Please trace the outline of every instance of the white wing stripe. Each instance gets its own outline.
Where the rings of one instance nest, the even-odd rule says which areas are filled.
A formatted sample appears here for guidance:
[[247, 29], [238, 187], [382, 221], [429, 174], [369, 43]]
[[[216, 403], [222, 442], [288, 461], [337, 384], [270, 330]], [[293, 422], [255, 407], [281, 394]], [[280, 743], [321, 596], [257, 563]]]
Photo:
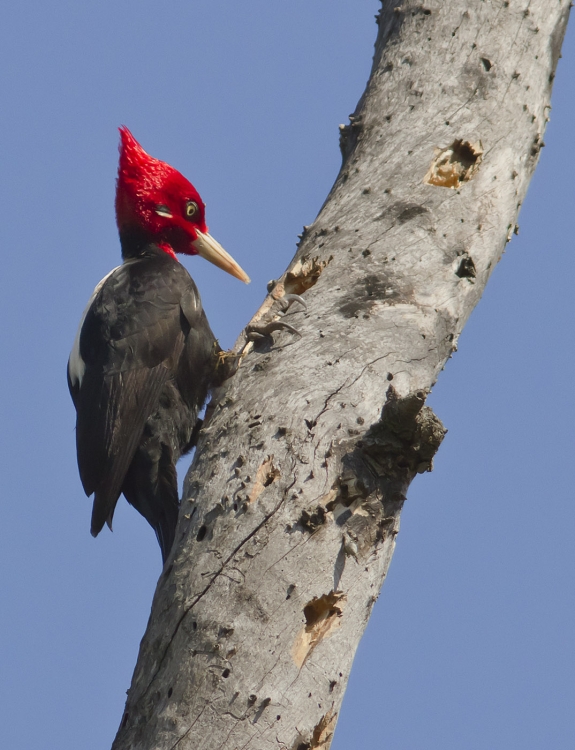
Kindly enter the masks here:
[[88, 312], [94, 301], [96, 296], [106, 281], [117, 270], [122, 266], [118, 266], [108, 273], [96, 286], [82, 315], [70, 355], [68, 365], [68, 370], [71, 384], [81, 386], [82, 379], [85, 371], [85, 364], [80, 353], [80, 338], [83, 325]]

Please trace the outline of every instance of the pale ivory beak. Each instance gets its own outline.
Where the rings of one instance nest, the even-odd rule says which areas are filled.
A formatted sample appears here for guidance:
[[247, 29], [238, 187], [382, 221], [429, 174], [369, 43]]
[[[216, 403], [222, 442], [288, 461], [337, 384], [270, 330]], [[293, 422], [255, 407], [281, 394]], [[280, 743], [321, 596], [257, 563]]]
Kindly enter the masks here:
[[198, 231], [196, 240], [191, 243], [193, 247], [199, 255], [213, 264], [242, 281], [246, 283], [250, 283], [250, 278], [235, 261], [209, 233], [201, 233]]

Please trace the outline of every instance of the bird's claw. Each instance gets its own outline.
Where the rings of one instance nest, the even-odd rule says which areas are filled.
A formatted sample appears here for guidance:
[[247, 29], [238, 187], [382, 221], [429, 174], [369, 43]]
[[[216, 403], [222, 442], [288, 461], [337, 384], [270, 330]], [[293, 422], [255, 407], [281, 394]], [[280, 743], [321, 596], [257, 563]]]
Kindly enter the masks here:
[[[280, 330], [287, 330], [301, 338], [301, 333], [295, 328], [282, 320], [273, 320], [269, 322], [253, 325], [249, 325], [246, 329], [247, 340], [252, 342], [259, 341], [270, 336], [272, 332]], [[275, 301], [279, 309], [272, 311], [275, 316], [282, 317], [286, 315], [292, 305], [296, 302], [300, 303], [306, 311], [307, 305], [304, 299], [300, 296], [296, 294], [288, 294]]]
[[284, 316], [288, 311], [293, 303], [296, 302], [300, 303], [303, 307], [303, 309], [307, 311], [307, 305], [304, 299], [300, 295], [294, 294], [287, 294], [282, 297], [277, 301], [279, 305], [280, 309], [276, 314]]
[[301, 338], [301, 334], [297, 329], [283, 321], [279, 320], [277, 321], [273, 321], [265, 325], [259, 326], [247, 326], [246, 331], [248, 341], [259, 341], [269, 336], [273, 332], [279, 330], [287, 330]]

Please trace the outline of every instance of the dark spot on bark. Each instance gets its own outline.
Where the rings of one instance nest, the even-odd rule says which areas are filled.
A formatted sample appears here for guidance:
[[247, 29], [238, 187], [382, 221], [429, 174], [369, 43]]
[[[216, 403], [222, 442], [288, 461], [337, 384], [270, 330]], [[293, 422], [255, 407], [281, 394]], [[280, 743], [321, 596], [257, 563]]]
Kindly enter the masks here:
[[[388, 222], [391, 227], [396, 223], [403, 224], [414, 219], [418, 216], [429, 213], [429, 209], [416, 203], [412, 203], [404, 201], [396, 201], [381, 212], [376, 218], [376, 220], [382, 220]], [[383, 192], [392, 193], [387, 190]]]
[[197, 623], [198, 622], [194, 621], [192, 623], [192, 628], [195, 632], [197, 629]]
[[199, 543], [200, 542], [205, 538], [207, 531], [207, 527], [203, 524], [198, 531], [197, 534], [196, 539]]
[[413, 219], [418, 216], [429, 212], [429, 210], [423, 206], [414, 204], [402, 210], [398, 216], [398, 220], [401, 225]]
[[326, 522], [326, 511], [323, 507], [318, 505], [314, 511], [310, 512], [303, 510], [298, 522], [298, 523], [302, 528], [310, 533], [314, 532]]
[[370, 275], [365, 277], [364, 281], [365, 291], [368, 297], [374, 297], [377, 299], [384, 299], [387, 295], [389, 287], [385, 282], [385, 281], [374, 275]]
[[359, 498], [367, 498], [369, 491], [365, 484], [352, 473], [344, 471], [338, 481], [339, 487], [339, 492], [338, 497], [327, 506], [327, 510], [333, 510], [337, 502], [347, 507], [351, 506], [353, 502]]
[[252, 705], [256, 702], [257, 698], [257, 695], [253, 694], [251, 694], [248, 698], [248, 705]]
[[289, 586], [287, 590], [286, 600], [289, 600], [296, 587], [296, 586], [292, 584], [292, 585]]
[[331, 680], [329, 686], [329, 690], [330, 694], [334, 689], [337, 684], [337, 681], [335, 680]]
[[362, 254], [363, 257], [367, 257], [371, 255], [371, 251], [369, 249], [365, 249], [362, 253]]
[[127, 725], [129, 718], [129, 714], [127, 711], [124, 715], [122, 722], [122, 728], [125, 728]]
[[485, 71], [489, 72], [493, 64], [488, 58], [482, 57], [481, 56], [480, 60], [485, 70]]
[[458, 268], [456, 272], [456, 275], [461, 278], [476, 278], [476, 267], [472, 257], [468, 255], [464, 255], [461, 260]]
[[342, 513], [338, 516], [336, 521], [337, 525], [341, 527], [342, 526], [346, 523], [353, 514], [351, 510], [348, 509]]
[[225, 679], [227, 679], [231, 673], [229, 668], [226, 668], [222, 673], [222, 677]]
[[171, 697], [173, 693], [173, 689], [170, 687], [167, 693], [169, 699]]
[[470, 95], [480, 97], [485, 100], [490, 96], [492, 91], [496, 84], [496, 77], [493, 75], [485, 75], [486, 70], [483, 64], [478, 64], [477, 58], [471, 58], [469, 62], [464, 65], [461, 70], [460, 78], [462, 86]]
[[[402, 298], [400, 291], [394, 285], [390, 275], [386, 275], [378, 276], [371, 274], [356, 282], [349, 295], [338, 308], [345, 318], [353, 318], [370, 311], [374, 304], [378, 301], [396, 301]], [[402, 295], [406, 297], [409, 295]]]
[[393, 375], [392, 373], [388, 373], [387, 375], [387, 379], [388, 381], [392, 381], [394, 376]]

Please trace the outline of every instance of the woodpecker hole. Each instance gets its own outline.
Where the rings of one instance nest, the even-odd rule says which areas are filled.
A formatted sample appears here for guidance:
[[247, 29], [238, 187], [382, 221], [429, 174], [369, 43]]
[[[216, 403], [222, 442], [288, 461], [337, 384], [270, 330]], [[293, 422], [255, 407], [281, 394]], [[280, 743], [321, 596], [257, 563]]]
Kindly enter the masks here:
[[231, 672], [230, 673], [230, 669], [226, 668], [222, 673], [222, 677], [226, 680], [229, 676]]
[[459, 266], [456, 272], [456, 275], [461, 278], [465, 278], [472, 279], [476, 277], [476, 267], [472, 257], [468, 255], [464, 255], [461, 259]]
[[313, 258], [305, 258], [297, 261], [293, 267], [286, 273], [283, 283], [284, 294], [302, 294], [307, 290], [316, 284], [323, 270], [331, 261], [334, 256], [330, 256], [327, 260], [321, 260], [317, 257]]
[[198, 531], [197, 534], [196, 539], [199, 543], [200, 542], [205, 538], [207, 531], [207, 527], [203, 524]]
[[474, 144], [461, 140], [455, 140], [452, 145], [445, 149], [435, 149], [435, 156], [427, 173], [424, 178], [424, 183], [431, 185], [455, 189], [472, 178], [479, 168], [483, 155], [483, 148], [480, 141]]
[[340, 625], [340, 619], [343, 613], [343, 608], [346, 598], [342, 592], [331, 592], [318, 598], [314, 598], [304, 607], [303, 612], [306, 621], [305, 625], [297, 637], [293, 647], [292, 654], [294, 661], [299, 668], [303, 666], [317, 645], [325, 638], [331, 635]]

